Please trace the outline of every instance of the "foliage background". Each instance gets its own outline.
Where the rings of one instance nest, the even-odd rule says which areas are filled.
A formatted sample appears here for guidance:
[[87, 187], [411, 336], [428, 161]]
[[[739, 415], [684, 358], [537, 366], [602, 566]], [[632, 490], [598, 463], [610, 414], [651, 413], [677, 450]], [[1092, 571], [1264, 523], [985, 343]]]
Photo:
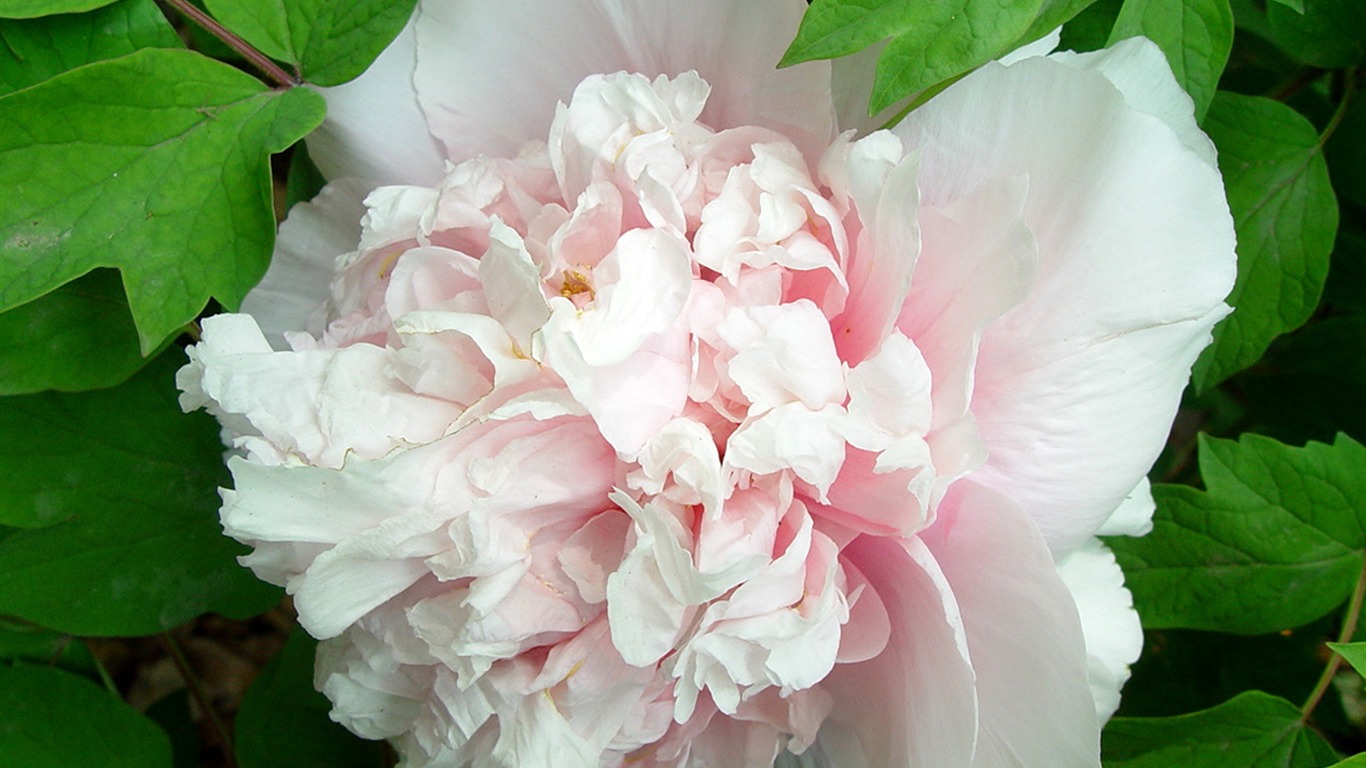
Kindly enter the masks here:
[[[383, 745], [358, 741], [327, 719], [327, 703], [311, 686], [312, 640], [293, 629], [289, 603], [234, 563], [241, 549], [217, 530], [217, 488], [228, 483], [212, 418], [179, 413], [172, 379], [200, 316], [235, 307], [268, 265], [276, 220], [323, 183], [298, 142], [324, 118], [323, 100], [300, 84], [335, 85], [357, 76], [401, 28], [416, 0], [0, 0], [0, 319], [0, 764], [31, 768], [240, 766], [244, 768], [385, 766], [395, 759]], [[1366, 8], [1352, 0], [814, 0], [784, 63], [841, 56], [882, 45], [869, 111], [895, 120], [976, 67], [1063, 24], [1061, 48], [1085, 51], [1141, 33], [1160, 44], [1216, 145], [1239, 235], [1236, 308], [1200, 361], [1169, 445], [1151, 474], [1159, 507], [1152, 535], [1113, 541], [1147, 631], [1147, 647], [1103, 740], [1106, 767], [1310, 768], [1365, 765], [1366, 713], [1362, 603], [1366, 584], [1366, 309]]]

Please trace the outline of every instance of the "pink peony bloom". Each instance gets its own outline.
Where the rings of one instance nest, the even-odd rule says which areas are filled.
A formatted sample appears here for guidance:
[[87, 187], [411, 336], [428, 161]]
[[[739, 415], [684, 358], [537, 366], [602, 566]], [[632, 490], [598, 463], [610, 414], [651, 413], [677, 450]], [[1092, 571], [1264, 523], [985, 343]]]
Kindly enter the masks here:
[[802, 766], [956, 768], [1099, 766], [1099, 726], [1113, 711], [1142, 637], [1120, 573], [1097, 533], [1142, 533], [1153, 507], [1143, 477], [1162, 446], [1191, 365], [1220, 317], [1234, 277], [1233, 231], [1213, 153], [1157, 48], [1137, 39], [1096, 54], [1020, 55], [970, 74], [889, 131], [868, 131], [855, 112], [837, 117], [828, 62], [773, 69], [806, 7], [800, 0], [423, 0], [412, 23], [361, 79], [326, 92], [331, 116], [309, 148], [332, 184], [285, 221], [270, 273], [237, 314], [211, 317], [180, 378], [183, 405], [216, 413], [235, 449], [221, 517], [227, 534], [255, 548], [243, 563], [293, 594], [302, 626], [321, 640], [315, 678], [338, 720], [360, 736], [392, 740], [407, 766]]

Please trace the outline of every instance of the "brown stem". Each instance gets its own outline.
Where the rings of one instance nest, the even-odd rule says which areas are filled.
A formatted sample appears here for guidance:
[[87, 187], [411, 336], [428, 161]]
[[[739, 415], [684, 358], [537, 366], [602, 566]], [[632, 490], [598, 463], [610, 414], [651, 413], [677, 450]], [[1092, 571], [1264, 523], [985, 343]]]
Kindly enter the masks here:
[[[1363, 568], [1348, 604], [1348, 609], [1336, 642], [1343, 644], [1351, 642], [1362, 611], [1363, 601], [1366, 596], [1366, 568]], [[1301, 721], [1308, 719], [1327, 691], [1343, 661], [1343, 656], [1334, 652], [1310, 695], [1301, 709]]]
[[212, 705], [198, 678], [190, 667], [181, 649], [169, 632], [164, 632], [162, 637], [169, 654], [192, 697], [208, 719], [224, 753], [225, 759], [230, 768], [235, 768], [235, 754], [232, 740], [225, 725]]
[[1268, 96], [1274, 100], [1282, 102], [1286, 101], [1312, 83], [1325, 73], [1325, 70], [1312, 67], [1308, 67], [1303, 70], [1292, 80]]
[[221, 24], [186, 0], [165, 0], [168, 4], [174, 7], [181, 13], [238, 53], [275, 83], [279, 88], [291, 88], [300, 84], [300, 80], [280, 67], [268, 57]]

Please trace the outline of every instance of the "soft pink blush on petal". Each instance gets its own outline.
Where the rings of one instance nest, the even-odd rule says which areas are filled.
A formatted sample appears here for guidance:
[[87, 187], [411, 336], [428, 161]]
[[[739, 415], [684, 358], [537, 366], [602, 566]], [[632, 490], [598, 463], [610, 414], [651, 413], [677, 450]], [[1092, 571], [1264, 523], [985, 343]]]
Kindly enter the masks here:
[[941, 506], [936, 524], [921, 534], [942, 570], [958, 605], [974, 673], [978, 705], [978, 734], [973, 766], [983, 768], [1011, 765], [1048, 765], [1063, 768], [1098, 768], [1100, 721], [1088, 686], [1086, 648], [1075, 602], [1059, 575], [1047, 547], [1030, 519], [1005, 496], [965, 481], [954, 486]]
[[[1234, 276], [1232, 225], [1217, 171], [1204, 163], [1158, 118], [1129, 109], [1121, 92], [1102, 75], [1043, 58], [1030, 58], [1008, 67], [989, 64], [908, 117], [895, 131], [921, 152], [922, 205], [946, 206], [997, 178], [1027, 178], [1028, 190], [1022, 214], [1037, 246], [1038, 270], [1028, 297], [983, 332], [970, 403], [990, 459], [976, 474], [978, 481], [1010, 495], [1032, 516], [1051, 545], [1063, 551], [1082, 542], [1106, 519], [1150, 466], [1161, 447], [1195, 356], [1207, 342], [1209, 329], [1227, 310], [1221, 305]], [[1059, 482], [1060, 467], [1066, 467], [1067, 482]]]
[[703, 0], [686, 4], [572, 0], [550, 3], [521, 0], [465, 0], [449, 2], [423, 1], [418, 9], [416, 70], [413, 79], [433, 133], [446, 141], [449, 158], [462, 161], [478, 154], [513, 156], [525, 141], [544, 139], [557, 103], [568, 101], [575, 87], [588, 75], [626, 70], [652, 77], [696, 70], [715, 90], [702, 121], [715, 126], [762, 125], [785, 133], [811, 154], [821, 151], [833, 132], [833, 112], [811, 107], [830, 103], [828, 64], [821, 62], [780, 70], [773, 69], [794, 34], [804, 6], [795, 0], [759, 4], [745, 0]]

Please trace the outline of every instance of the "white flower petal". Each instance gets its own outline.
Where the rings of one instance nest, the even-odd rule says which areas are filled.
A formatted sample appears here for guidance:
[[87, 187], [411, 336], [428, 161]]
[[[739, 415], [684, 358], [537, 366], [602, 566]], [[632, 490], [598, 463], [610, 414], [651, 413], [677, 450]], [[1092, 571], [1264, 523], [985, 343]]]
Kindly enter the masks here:
[[329, 183], [312, 201], [296, 204], [280, 227], [270, 266], [264, 278], [242, 301], [241, 311], [254, 317], [275, 349], [288, 349], [282, 334], [288, 331], [303, 331], [317, 335], [323, 331], [325, 306], [337, 257], [355, 250], [361, 231], [360, 222], [366, 210], [362, 203], [367, 190], [354, 180]]
[[701, 0], [685, 4], [574, 0], [425, 0], [418, 9], [416, 87], [434, 133], [444, 139], [451, 159], [462, 160], [481, 154], [512, 157], [525, 141], [545, 139], [557, 102], [567, 102], [578, 84], [589, 75], [628, 71], [652, 77], [696, 70], [714, 89], [701, 120], [715, 126], [761, 125], [785, 133], [813, 157], [832, 136], [833, 114], [817, 105], [830, 104], [828, 64], [822, 61], [781, 70], [774, 68], [795, 32], [806, 4], [792, 0], [756, 4], [747, 0]]
[[1216, 168], [1216, 152], [1212, 141], [1199, 128], [1194, 118], [1192, 101], [1166, 65], [1165, 55], [1156, 44], [1145, 38], [1129, 38], [1105, 49], [1079, 54], [1066, 51], [1053, 54], [1050, 58], [1078, 68], [1097, 71], [1111, 81], [1123, 94], [1130, 107], [1160, 118], [1175, 132], [1182, 142], [1210, 166]]
[[1124, 577], [1112, 553], [1096, 538], [1057, 561], [1058, 573], [1077, 604], [1086, 644], [1088, 676], [1098, 715], [1104, 721], [1114, 714], [1120, 703], [1120, 690], [1129, 677], [1129, 666], [1137, 660], [1143, 648], [1143, 635], [1138, 614], [1133, 608], [1131, 595], [1124, 585]]
[[340, 86], [318, 89], [327, 101], [327, 116], [322, 126], [308, 137], [309, 156], [327, 179], [353, 178], [365, 189], [391, 184], [417, 184], [434, 185], [441, 180], [446, 159], [445, 152], [430, 130], [413, 83], [413, 73], [417, 59], [414, 20], [410, 22], [394, 41], [359, 78]]
[[[1150, 466], [1162, 446], [1190, 368], [1214, 323], [1228, 311], [1222, 303], [1234, 278], [1233, 230], [1218, 174], [1160, 119], [1130, 108], [1122, 94], [1106, 77], [1044, 58], [1029, 58], [1008, 68], [991, 64], [967, 77], [909, 117], [896, 131], [921, 152], [922, 204], [939, 207], [968, 194], [991, 178], [1028, 177], [1024, 216], [1039, 249], [1038, 274], [1028, 298], [986, 329], [979, 352], [972, 406], [990, 459], [975, 475], [979, 481], [1010, 494], [1032, 516], [1052, 546], [1062, 551], [1090, 537]], [[1058, 483], [1059, 467], [1066, 467], [1068, 482]]]

